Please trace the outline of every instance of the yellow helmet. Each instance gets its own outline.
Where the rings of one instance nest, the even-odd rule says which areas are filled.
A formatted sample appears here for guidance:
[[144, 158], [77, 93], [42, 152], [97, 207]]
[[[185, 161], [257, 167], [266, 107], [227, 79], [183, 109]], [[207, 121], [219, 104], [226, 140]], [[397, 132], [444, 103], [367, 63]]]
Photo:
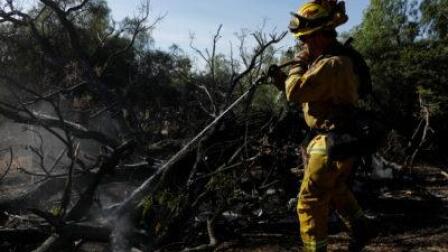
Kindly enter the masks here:
[[346, 22], [348, 18], [345, 12], [345, 2], [340, 2], [336, 4], [337, 1], [325, 0], [320, 1], [315, 1], [307, 3], [300, 7], [296, 13], [292, 13], [292, 18], [289, 25], [289, 29], [295, 38], [299, 38], [298, 37], [311, 34], [319, 30], [326, 29], [333, 29], [342, 24]]

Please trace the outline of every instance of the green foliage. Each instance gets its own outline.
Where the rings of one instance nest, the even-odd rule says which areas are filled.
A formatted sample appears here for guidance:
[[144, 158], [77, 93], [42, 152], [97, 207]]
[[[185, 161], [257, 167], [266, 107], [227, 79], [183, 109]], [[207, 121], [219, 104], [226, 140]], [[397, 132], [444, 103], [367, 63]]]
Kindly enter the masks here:
[[[415, 128], [421, 116], [421, 106], [429, 107], [431, 126], [440, 148], [446, 145], [448, 132], [443, 122], [448, 120], [447, 105], [448, 89], [446, 85], [448, 78], [446, 67], [448, 63], [448, 44], [446, 38], [446, 26], [440, 25], [445, 22], [447, 1], [422, 1], [419, 7], [416, 1], [401, 0], [397, 1], [388, 0], [384, 1], [372, 0], [369, 7], [365, 12], [363, 22], [353, 30], [355, 41], [355, 46], [366, 58], [371, 70], [375, 96], [378, 103], [372, 105], [372, 109], [377, 111], [386, 122], [405, 136], [410, 136]], [[417, 14], [417, 10], [421, 10], [421, 19]], [[436, 9], [441, 11], [436, 13]]]
[[421, 22], [422, 26], [428, 30], [429, 35], [442, 39], [447, 38], [448, 34], [448, 1], [444, 0], [423, 0], [420, 6], [420, 10], [422, 15], [421, 18]]
[[142, 213], [141, 220], [144, 220], [145, 216], [147, 216], [147, 215], [150, 211], [153, 206], [154, 203], [152, 197], [148, 196], [142, 200], [138, 206], [139, 207], [142, 209]]
[[231, 173], [222, 173], [215, 175], [209, 180], [205, 186], [205, 188], [208, 192], [212, 192], [214, 194], [211, 200], [210, 205], [231, 205], [233, 200], [238, 197], [241, 190], [240, 189], [241, 184], [237, 181], [235, 179]]
[[167, 190], [166, 190], [159, 192], [156, 196], [156, 202], [161, 205], [165, 206], [171, 213], [176, 214], [177, 214], [183, 201], [183, 195], [179, 193], [174, 193]]
[[227, 194], [230, 192], [223, 191], [233, 187], [234, 183], [234, 182], [231, 176], [223, 173], [222, 173], [212, 177], [208, 182], [205, 188], [210, 191], [218, 191], [222, 193], [223, 194]]
[[434, 92], [432, 89], [428, 88], [429, 89], [422, 87], [424, 86], [418, 86], [417, 88], [417, 92], [426, 106], [428, 107], [432, 117], [438, 118], [443, 117], [446, 112], [448, 108], [448, 97], [445, 95], [440, 95]]
[[141, 210], [140, 224], [144, 225], [148, 230], [150, 230], [156, 234], [159, 234], [167, 229], [167, 224], [171, 222], [173, 217], [179, 215], [180, 211], [185, 204], [185, 197], [182, 193], [176, 192], [176, 193], [166, 189], [160, 191], [153, 197], [146, 197], [142, 200], [138, 206]]
[[388, 49], [394, 46], [399, 46], [404, 43], [408, 43], [413, 42], [418, 34], [418, 25], [413, 21], [411, 21], [412, 17], [416, 15], [416, 1], [400, 0], [371, 0], [369, 7], [365, 10], [363, 20], [360, 26], [357, 27], [354, 32], [354, 37], [356, 37], [355, 44], [363, 53], [366, 53], [368, 49]]
[[54, 206], [50, 209], [50, 213], [54, 216], [60, 216], [62, 214], [62, 210], [60, 206]]

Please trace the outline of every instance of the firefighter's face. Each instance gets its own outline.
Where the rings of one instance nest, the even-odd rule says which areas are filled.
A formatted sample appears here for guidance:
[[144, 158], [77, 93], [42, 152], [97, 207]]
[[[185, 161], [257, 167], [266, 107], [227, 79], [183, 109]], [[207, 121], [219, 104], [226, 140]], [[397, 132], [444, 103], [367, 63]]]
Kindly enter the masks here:
[[308, 48], [310, 55], [314, 58], [320, 55], [325, 48], [330, 44], [331, 40], [330, 40], [321, 33], [320, 32], [316, 32], [311, 34], [299, 37], [299, 40]]
[[313, 43], [313, 42], [318, 36], [315, 35], [318, 33], [312, 33], [312, 34], [300, 36], [299, 39], [301, 42], [308, 45]]

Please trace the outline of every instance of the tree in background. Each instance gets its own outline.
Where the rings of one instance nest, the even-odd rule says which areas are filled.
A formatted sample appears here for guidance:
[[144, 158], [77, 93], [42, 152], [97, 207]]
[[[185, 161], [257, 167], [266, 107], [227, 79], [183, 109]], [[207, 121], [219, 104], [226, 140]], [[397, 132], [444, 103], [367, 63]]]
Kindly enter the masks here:
[[439, 39], [446, 39], [448, 34], [448, 2], [443, 0], [423, 0], [420, 6], [421, 15], [421, 24], [423, 28], [427, 29], [429, 35], [433, 36]]
[[365, 56], [371, 69], [374, 86], [374, 94], [376, 98], [373, 107], [391, 127], [410, 139], [410, 146], [412, 141], [417, 141], [414, 137], [421, 140], [423, 128], [416, 130], [422, 122], [422, 118], [427, 117], [426, 122], [430, 119], [430, 130], [434, 135], [439, 149], [445, 148], [447, 140], [447, 131], [442, 122], [448, 119], [446, 111], [448, 93], [446, 88], [447, 74], [444, 69], [448, 63], [446, 33], [446, 1], [422, 1], [419, 7], [418, 2], [405, 0], [396, 1], [388, 0], [384, 1], [372, 0], [369, 6], [364, 13], [364, 18], [361, 24], [354, 29], [355, 45]]
[[[278, 174], [272, 166], [271, 172], [253, 178], [245, 169], [260, 169], [260, 136], [274, 129], [278, 118], [267, 106], [270, 95], [265, 95], [264, 102], [257, 105], [257, 114], [251, 110], [254, 92], [201, 138], [197, 148], [189, 148], [171, 160], [170, 156], [178, 150], [209, 122], [214, 120], [259, 78], [264, 67], [272, 61], [273, 45], [281, 40], [286, 34], [256, 32], [246, 34], [257, 42], [254, 48], [246, 50], [243, 39], [239, 48], [239, 60], [216, 53], [220, 27], [213, 39], [212, 48], [200, 53], [208, 66], [203, 70], [192, 69], [191, 58], [174, 46], [168, 53], [151, 48], [151, 30], [160, 18], [150, 23], [148, 1], [139, 16], [117, 23], [111, 19], [106, 0], [35, 0], [29, 9], [21, 8], [16, 0], [8, 0], [0, 4], [1, 89], [0, 113], [14, 123], [33, 129], [26, 132], [38, 135], [41, 140], [40, 147], [28, 142], [31, 155], [39, 160], [39, 164], [20, 168], [26, 176], [43, 178], [37, 185], [21, 194], [0, 199], [0, 210], [15, 213], [27, 208], [59, 228], [88, 217], [93, 208], [104, 214], [111, 213], [94, 203], [96, 196], [105, 192], [97, 187], [110, 185], [111, 170], [126, 173], [116, 178], [128, 187], [131, 183], [149, 181], [130, 198], [121, 198], [120, 209], [127, 210], [114, 212], [113, 232], [121, 239], [111, 241], [129, 246], [138, 242], [132, 230], [122, 230], [122, 221], [130, 221], [129, 228], [138, 227], [143, 223], [127, 216], [137, 217], [143, 209], [147, 231], [153, 234], [144, 242], [154, 247], [150, 240], [161, 243], [177, 238], [179, 225], [188, 226], [195, 222], [193, 229], [201, 230], [206, 221], [211, 234], [215, 221], [225, 211], [248, 203], [241, 196], [258, 189], [263, 195]], [[93, 234], [85, 229], [73, 236], [71, 227], [68, 232], [59, 230], [44, 238], [48, 241], [41, 244], [14, 244], [20, 251], [40, 246], [39, 250], [68, 248], [80, 233]], [[111, 231], [110, 225], [97, 235], [108, 241]], [[193, 236], [179, 237], [196, 240], [199, 231], [183, 230]], [[58, 154], [49, 153], [49, 149], [57, 149]], [[13, 149], [24, 147], [11, 147], [11, 165]], [[227, 198], [234, 200], [234, 204], [228, 203]], [[163, 162], [170, 157], [171, 162]]]
[[[218, 53], [221, 26], [212, 38], [211, 47], [202, 51], [194, 48], [205, 64], [204, 69], [194, 69], [192, 57], [173, 44], [169, 52], [152, 48], [151, 30], [159, 18], [148, 24], [148, 8], [143, 8], [141, 15], [118, 23], [111, 19], [106, 0], [39, 0], [31, 10], [18, 9], [13, 0], [0, 3], [0, 88], [0, 114], [23, 125], [35, 125], [37, 134], [44, 129], [55, 135], [65, 148], [50, 166], [44, 143], [40, 149], [30, 144], [30, 150], [42, 161], [29, 176], [43, 178], [37, 185], [23, 195], [13, 195], [0, 199], [0, 218], [4, 211], [21, 215], [30, 209], [46, 221], [32, 222], [40, 229], [32, 231], [40, 235], [31, 244], [4, 236], [0, 239], [11, 239], [18, 250], [69, 248], [78, 240], [91, 239], [111, 243], [114, 251], [128, 251], [132, 245], [149, 251], [172, 243], [178, 252], [179, 247], [207, 243], [191, 250], [212, 249], [229, 236], [236, 236], [264, 224], [275, 223], [290, 215], [285, 206], [295, 194], [301, 167], [296, 168], [299, 158], [296, 149], [303, 136], [304, 127], [299, 126], [299, 112], [290, 110], [281, 95], [269, 86], [261, 86], [193, 145], [180, 154], [170, 158], [209, 122], [213, 120], [250, 87], [270, 64], [282, 62], [293, 57], [293, 50], [285, 51], [278, 60], [274, 44], [283, 38], [286, 34], [266, 34], [262, 32], [244, 32], [239, 35], [241, 43], [230, 57]], [[423, 1], [421, 5], [414, 1], [372, 0], [361, 25], [354, 30], [355, 45], [366, 57], [372, 71], [376, 100], [369, 106], [380, 118], [408, 140], [401, 144], [413, 153], [401, 153], [405, 162], [406, 154], [415, 157], [415, 151], [429, 146], [442, 151], [448, 142], [447, 115], [447, 42], [444, 16], [435, 10], [447, 10], [445, 1]], [[117, 204], [103, 204], [101, 197], [108, 193], [103, 189], [122, 182], [127, 192], [141, 185], [130, 197], [119, 197]], [[110, 225], [97, 226], [96, 215], [111, 219]], [[81, 142], [85, 140], [97, 142], [99, 148], [86, 148]], [[249, 50], [243, 43], [252, 37], [257, 45]], [[51, 109], [40, 110], [41, 103], [49, 104]], [[112, 133], [110, 121], [119, 124]], [[103, 117], [104, 128], [97, 120]], [[17, 231], [9, 229], [5, 233]]]

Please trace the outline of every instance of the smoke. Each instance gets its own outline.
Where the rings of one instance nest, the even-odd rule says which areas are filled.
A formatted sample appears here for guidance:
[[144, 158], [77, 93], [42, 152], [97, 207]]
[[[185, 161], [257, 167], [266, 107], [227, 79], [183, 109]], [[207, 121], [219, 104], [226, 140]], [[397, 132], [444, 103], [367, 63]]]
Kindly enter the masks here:
[[[51, 211], [55, 207], [59, 207], [65, 182], [65, 177], [60, 175], [66, 174], [71, 161], [68, 155], [67, 146], [54, 134], [58, 134], [66, 140], [65, 131], [55, 128], [53, 133], [41, 126], [14, 122], [4, 117], [0, 117], [0, 150], [11, 148], [14, 155], [11, 169], [0, 183], [0, 195], [22, 195], [39, 184], [54, 181], [49, 188], [33, 193], [33, 207], [45, 211]], [[123, 177], [116, 179], [106, 175], [101, 184], [96, 191], [93, 205], [86, 219], [90, 222], [104, 224], [116, 224], [112, 212], [104, 211], [114, 205], [119, 203], [137, 187]], [[74, 205], [87, 187], [96, 171], [95, 166], [100, 156], [109, 154], [100, 144], [92, 140], [74, 139], [79, 145], [79, 151], [77, 158], [85, 165], [76, 164], [76, 175], [74, 181], [72, 201], [70, 206]], [[100, 132], [111, 138], [117, 138], [121, 130], [118, 123], [110, 115], [107, 111], [93, 117], [88, 113], [75, 109], [72, 103], [73, 99], [60, 97], [60, 107], [64, 120], [80, 124], [87, 129]], [[131, 245], [120, 238], [133, 232], [133, 225], [128, 218], [123, 218], [118, 225], [114, 225], [116, 229], [112, 238], [114, 246], [118, 246], [114, 251], [121, 248], [125, 249]], [[39, 114], [57, 117], [53, 107], [45, 102], [39, 102], [28, 107], [29, 110]], [[0, 155], [0, 176], [5, 172], [10, 159], [9, 151], [2, 151]], [[82, 170], [85, 168], [95, 168], [87, 172]]]
[[[7, 150], [11, 147], [13, 154], [13, 159], [11, 168], [1, 182], [0, 193], [13, 192], [17, 196], [34, 185], [44, 180], [46, 176], [58, 176], [66, 174], [71, 161], [68, 155], [67, 146], [54, 133], [58, 134], [62, 139], [66, 139], [65, 131], [53, 128], [54, 134], [41, 126], [37, 125], [18, 123], [13, 122], [4, 117], [0, 118], [0, 150]], [[96, 163], [99, 156], [104, 154], [100, 144], [92, 140], [85, 140], [73, 139], [79, 146], [77, 159], [81, 162], [75, 166], [78, 171], [87, 168], [91, 168]], [[116, 136], [119, 129], [114, 126], [114, 121], [106, 112], [90, 120], [85, 120], [83, 126], [98, 131], [102, 132], [111, 137]], [[70, 121], [76, 123], [82, 123], [84, 113], [80, 113], [73, 108], [71, 100], [60, 96], [60, 107], [64, 120]], [[51, 105], [45, 102], [38, 102], [28, 107], [29, 110], [40, 114], [56, 117], [56, 113]], [[4, 151], [0, 153], [0, 176], [6, 172], [11, 158], [8, 151]], [[49, 204], [44, 204], [48, 207]]]

